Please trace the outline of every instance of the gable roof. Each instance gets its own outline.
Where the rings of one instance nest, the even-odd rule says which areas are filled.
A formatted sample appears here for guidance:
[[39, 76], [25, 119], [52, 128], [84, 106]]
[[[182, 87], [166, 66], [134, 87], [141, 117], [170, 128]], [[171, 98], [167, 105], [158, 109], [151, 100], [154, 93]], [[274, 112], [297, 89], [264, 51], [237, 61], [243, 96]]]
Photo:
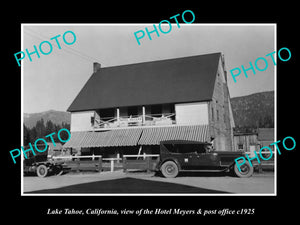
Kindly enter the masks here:
[[74, 111], [91, 110], [101, 108], [109, 108], [129, 106], [146, 105], [173, 103], [201, 101], [207, 101], [212, 99], [213, 92], [219, 60], [221, 53], [215, 53], [211, 54], [201, 55], [187, 57], [163, 60], [111, 67], [101, 68], [91, 76], [70, 106], [67, 111]]

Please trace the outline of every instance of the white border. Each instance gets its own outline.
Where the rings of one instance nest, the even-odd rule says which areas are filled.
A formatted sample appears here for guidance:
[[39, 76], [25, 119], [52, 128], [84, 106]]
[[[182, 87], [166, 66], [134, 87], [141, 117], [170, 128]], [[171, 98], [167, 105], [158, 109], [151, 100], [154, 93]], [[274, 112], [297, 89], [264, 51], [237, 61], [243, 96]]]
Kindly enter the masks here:
[[[242, 193], [220, 194], [194, 194], [184, 193], [168, 194], [164, 193], [160, 194], [140, 194], [136, 193], [122, 194], [113, 193], [109, 194], [59, 194], [61, 193], [53, 194], [24, 194], [23, 167], [23, 154], [21, 154], [21, 196], [277, 196], [277, 152], [276, 150], [274, 161], [275, 163], [274, 168], [274, 193]], [[78, 26], [133, 26], [140, 25], [144, 26], [152, 23], [141, 23], [119, 24], [111, 23], [97, 24], [79, 23], [81, 24], [49, 23], [34, 24], [28, 23], [21, 23], [21, 52], [24, 48], [23, 41], [23, 27], [27, 25], [28, 26]], [[179, 24], [182, 26], [270, 26], [274, 25], [274, 48], [277, 53], [277, 23], [228, 23], [224, 24], [216, 23], [205, 23], [201, 24], [195, 23], [190, 24]], [[274, 66], [274, 104], [275, 105], [274, 110], [274, 136], [275, 138], [274, 143], [277, 139], [277, 68], [278, 67]], [[21, 144], [23, 144], [23, 132], [24, 134], [23, 125], [23, 83], [23, 77], [24, 73], [23, 68], [23, 63], [21, 63]], [[277, 64], [277, 57], [274, 58]], [[177, 25], [175, 24], [172, 23], [172, 25]]]

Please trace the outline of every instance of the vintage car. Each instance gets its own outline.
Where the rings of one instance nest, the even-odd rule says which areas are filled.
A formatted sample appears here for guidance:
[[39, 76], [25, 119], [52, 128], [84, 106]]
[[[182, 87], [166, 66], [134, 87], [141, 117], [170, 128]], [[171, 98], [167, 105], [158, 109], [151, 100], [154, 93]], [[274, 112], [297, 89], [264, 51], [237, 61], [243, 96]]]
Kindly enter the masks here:
[[253, 172], [253, 168], [247, 161], [241, 165], [240, 171], [235, 163], [235, 159], [239, 157], [244, 156], [244, 153], [240, 151], [217, 151], [213, 150], [211, 143], [206, 143], [191, 141], [179, 140], [171, 141], [164, 141], [160, 142], [160, 158], [157, 167], [166, 178], [173, 178], [177, 176], [180, 171], [197, 171], [212, 172], [233, 171], [236, 176], [241, 177], [248, 177], [252, 176]]
[[46, 151], [41, 153], [37, 151], [36, 155], [33, 155], [30, 151], [26, 159], [24, 156], [23, 165], [23, 173], [26, 174], [34, 173], [38, 176], [41, 177], [45, 177], [50, 174], [52, 174], [61, 175], [64, 171], [68, 169], [65, 164], [64, 161], [60, 160], [52, 160], [54, 159], [48, 157], [48, 148]]
[[50, 174], [52, 173], [53, 174], [60, 175], [63, 173], [64, 169], [63, 162], [59, 162], [50, 160], [38, 162], [29, 163], [25, 158], [23, 168], [24, 174], [29, 173], [36, 173], [37, 176], [41, 177], [45, 177]]

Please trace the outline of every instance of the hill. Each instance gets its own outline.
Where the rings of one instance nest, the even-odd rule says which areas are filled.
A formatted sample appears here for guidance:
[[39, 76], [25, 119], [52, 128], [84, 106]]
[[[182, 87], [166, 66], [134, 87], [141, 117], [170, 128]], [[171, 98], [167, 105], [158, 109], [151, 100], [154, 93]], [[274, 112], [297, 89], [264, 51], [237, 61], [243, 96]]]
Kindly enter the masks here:
[[37, 113], [24, 113], [24, 124], [29, 128], [31, 128], [35, 126], [37, 121], [39, 121], [42, 117], [44, 121], [45, 124], [48, 120], [51, 120], [53, 124], [61, 125], [62, 123], [62, 122], [70, 124], [71, 117], [69, 112], [58, 111], [52, 110], [48, 110], [48, 111]]
[[237, 128], [250, 128], [263, 127], [267, 128], [274, 127], [274, 91], [269, 91], [267, 92], [262, 92], [240, 97], [231, 98], [231, 102], [233, 114], [235, 122]]

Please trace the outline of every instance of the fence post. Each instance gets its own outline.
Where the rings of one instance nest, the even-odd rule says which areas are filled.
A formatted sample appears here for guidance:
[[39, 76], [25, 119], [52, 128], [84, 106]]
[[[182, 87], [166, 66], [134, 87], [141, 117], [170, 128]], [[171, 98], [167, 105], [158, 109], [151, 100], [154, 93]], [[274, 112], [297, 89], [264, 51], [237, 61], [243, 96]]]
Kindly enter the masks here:
[[77, 158], [75, 160], [77, 164], [76, 172], [79, 173], [80, 171], [80, 160], [81, 159]]
[[110, 172], [113, 172], [114, 170], [114, 159], [110, 159], [111, 163], [110, 161], [110, 165], [111, 167]]
[[99, 157], [98, 171], [101, 172], [102, 170], [102, 156]]
[[151, 166], [150, 160], [151, 162], [151, 157], [146, 157], [146, 161], [147, 173], [150, 173], [151, 171], [150, 165]]
[[262, 166], [259, 162], [258, 167], [258, 173], [262, 173], [263, 171]]
[[126, 166], [127, 160], [127, 158], [123, 156], [123, 172], [126, 173], [127, 173], [127, 166], [126, 168], [127, 164]]

